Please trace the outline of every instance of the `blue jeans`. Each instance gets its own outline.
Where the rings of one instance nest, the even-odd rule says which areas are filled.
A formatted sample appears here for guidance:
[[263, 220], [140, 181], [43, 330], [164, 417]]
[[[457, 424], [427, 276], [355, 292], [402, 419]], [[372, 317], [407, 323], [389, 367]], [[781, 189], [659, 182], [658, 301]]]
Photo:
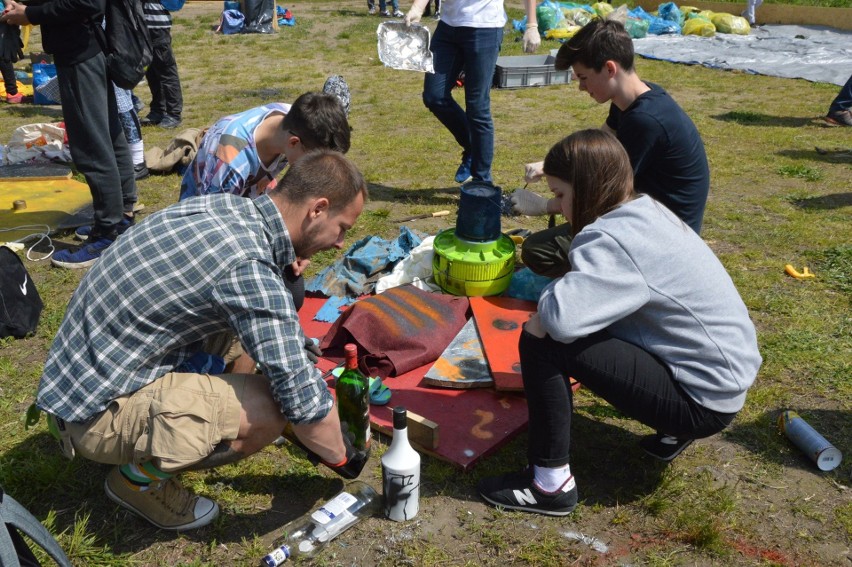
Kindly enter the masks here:
[[850, 76], [845, 85], [841, 89], [837, 96], [833, 101], [829, 109], [829, 114], [838, 113], [845, 110], [852, 110], [852, 76]]
[[[474, 180], [491, 182], [491, 168], [494, 152], [494, 130], [490, 107], [490, 90], [503, 36], [503, 28], [478, 28], [450, 26], [441, 21], [437, 26], [431, 42], [435, 73], [425, 75], [423, 97], [424, 104], [450, 132], [463, 149], [465, 157], [471, 156], [471, 174]], [[453, 98], [451, 92], [459, 73], [464, 70], [465, 111]]]

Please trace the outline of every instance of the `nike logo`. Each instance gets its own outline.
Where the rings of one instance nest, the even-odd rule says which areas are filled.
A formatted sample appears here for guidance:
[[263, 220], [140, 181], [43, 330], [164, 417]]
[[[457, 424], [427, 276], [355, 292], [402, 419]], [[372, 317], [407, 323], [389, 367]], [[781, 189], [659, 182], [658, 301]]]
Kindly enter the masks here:
[[25, 274], [24, 282], [20, 286], [21, 291], [24, 296], [28, 295], [27, 294], [27, 288], [26, 288], [28, 280], [28, 274]]

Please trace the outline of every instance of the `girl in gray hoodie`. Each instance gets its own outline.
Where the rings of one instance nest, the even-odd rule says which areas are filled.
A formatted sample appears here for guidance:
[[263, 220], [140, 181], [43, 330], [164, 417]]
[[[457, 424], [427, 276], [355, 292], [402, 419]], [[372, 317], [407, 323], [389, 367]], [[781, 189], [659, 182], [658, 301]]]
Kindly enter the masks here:
[[649, 196], [635, 194], [629, 158], [616, 137], [600, 130], [581, 130], [552, 147], [544, 162], [545, 176], [574, 232], [569, 254], [570, 271], [544, 288], [536, 312], [525, 325], [519, 344], [523, 381], [529, 409], [528, 469], [481, 481], [478, 491], [486, 501], [502, 507], [559, 516], [572, 512], [577, 502], [577, 488], [569, 466], [572, 395], [570, 376], [625, 414], [658, 431], [639, 442], [646, 451], [663, 460], [673, 459], [694, 439], [710, 436], [727, 427], [741, 408], [762, 361], [757, 344], [756, 333], [745, 306], [727, 272], [704, 241], [667, 208]]

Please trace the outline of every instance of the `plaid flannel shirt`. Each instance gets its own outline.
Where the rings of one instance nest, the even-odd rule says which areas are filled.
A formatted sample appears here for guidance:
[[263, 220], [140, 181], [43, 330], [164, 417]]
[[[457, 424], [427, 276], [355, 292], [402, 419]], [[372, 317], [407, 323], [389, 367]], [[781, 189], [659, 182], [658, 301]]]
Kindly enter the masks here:
[[311, 423], [325, 417], [334, 403], [321, 375], [304, 352], [305, 339], [291, 297], [282, 280], [283, 268], [295, 260], [295, 252], [277, 208], [268, 195], [252, 200], [225, 194], [189, 199], [154, 214], [119, 238], [86, 274], [72, 298], [47, 358], [37, 397], [39, 407], [69, 422], [84, 422], [106, 409], [111, 400], [135, 391], [161, 377], [201, 350], [206, 338], [225, 331], [235, 333], [247, 353], [259, 363], [285, 416], [294, 423]]

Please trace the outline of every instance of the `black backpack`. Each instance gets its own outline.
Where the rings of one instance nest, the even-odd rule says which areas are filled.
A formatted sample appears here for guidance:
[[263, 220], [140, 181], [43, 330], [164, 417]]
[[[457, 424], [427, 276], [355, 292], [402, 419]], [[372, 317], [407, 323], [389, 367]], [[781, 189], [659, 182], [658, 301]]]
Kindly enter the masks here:
[[108, 74], [110, 78], [118, 87], [130, 90], [137, 86], [144, 76], [145, 70], [152, 60], [152, 46], [147, 26], [145, 22], [142, 2], [138, 0], [109, 0], [106, 4], [105, 18], [106, 24], [104, 31], [99, 24], [95, 24], [95, 34], [106, 57]]
[[71, 562], [51, 534], [30, 512], [0, 488], [0, 566], [7, 567], [37, 567], [41, 565], [28, 545], [22, 534], [26, 535], [31, 541], [38, 545], [61, 567], [71, 567]]
[[11, 336], [18, 338], [22, 338], [35, 331], [43, 306], [42, 300], [23, 263], [15, 252], [5, 246], [0, 246], [0, 338]]

